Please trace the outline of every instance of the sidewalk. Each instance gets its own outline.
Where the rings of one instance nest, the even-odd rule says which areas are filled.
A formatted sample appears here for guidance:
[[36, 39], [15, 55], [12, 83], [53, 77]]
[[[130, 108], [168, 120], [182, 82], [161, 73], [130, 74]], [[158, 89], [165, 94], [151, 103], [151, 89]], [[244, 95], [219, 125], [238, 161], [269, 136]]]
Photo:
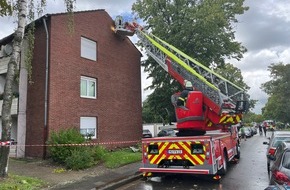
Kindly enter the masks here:
[[19, 175], [35, 177], [47, 182], [48, 184], [47, 188], [43, 188], [43, 190], [82, 190], [103, 189], [115, 189], [114, 187], [120, 186], [125, 183], [131, 180], [134, 180], [141, 177], [141, 173], [138, 171], [141, 165], [141, 161], [136, 163], [129, 164], [115, 169], [110, 169], [106, 168], [102, 165], [91, 168], [85, 170], [75, 171], [71, 171], [57, 172], [62, 169], [52, 165], [48, 161], [42, 160], [34, 161], [23, 161], [15, 159], [9, 159], [9, 173]]

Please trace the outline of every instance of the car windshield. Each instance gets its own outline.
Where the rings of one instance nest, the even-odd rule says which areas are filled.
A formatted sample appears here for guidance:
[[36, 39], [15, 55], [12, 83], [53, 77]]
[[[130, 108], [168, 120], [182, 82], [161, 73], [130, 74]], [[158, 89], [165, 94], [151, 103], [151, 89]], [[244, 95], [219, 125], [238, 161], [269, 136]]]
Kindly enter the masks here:
[[272, 147], [276, 147], [284, 141], [290, 141], [290, 136], [288, 137], [277, 137], [274, 139], [272, 145], [273, 143]]
[[286, 152], [285, 152], [282, 165], [284, 168], [290, 169], [290, 152], [288, 151]]
[[151, 132], [148, 130], [143, 130], [143, 133], [147, 133], [146, 134]]

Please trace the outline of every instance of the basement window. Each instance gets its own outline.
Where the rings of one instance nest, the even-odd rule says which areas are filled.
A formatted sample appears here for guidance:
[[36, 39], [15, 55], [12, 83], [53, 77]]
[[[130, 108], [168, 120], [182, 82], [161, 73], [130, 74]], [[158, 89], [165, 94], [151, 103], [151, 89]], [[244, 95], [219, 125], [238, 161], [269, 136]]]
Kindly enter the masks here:
[[96, 61], [97, 55], [97, 44], [96, 42], [91, 40], [84, 37], [81, 37], [81, 57], [91, 60]]

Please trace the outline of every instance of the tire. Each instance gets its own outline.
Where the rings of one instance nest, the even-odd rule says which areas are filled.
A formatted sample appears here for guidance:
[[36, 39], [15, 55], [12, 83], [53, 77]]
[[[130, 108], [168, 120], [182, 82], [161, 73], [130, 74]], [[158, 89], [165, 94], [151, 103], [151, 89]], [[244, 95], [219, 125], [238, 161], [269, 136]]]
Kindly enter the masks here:
[[269, 175], [270, 172], [270, 165], [267, 161], [267, 171]]
[[223, 167], [220, 171], [219, 169], [219, 173], [218, 171], [219, 175], [225, 175], [227, 173], [228, 165], [228, 160], [227, 153], [228, 152], [224, 151], [223, 158]]
[[237, 155], [236, 153], [235, 158], [240, 159], [240, 148], [238, 144], [236, 145], [236, 149]]

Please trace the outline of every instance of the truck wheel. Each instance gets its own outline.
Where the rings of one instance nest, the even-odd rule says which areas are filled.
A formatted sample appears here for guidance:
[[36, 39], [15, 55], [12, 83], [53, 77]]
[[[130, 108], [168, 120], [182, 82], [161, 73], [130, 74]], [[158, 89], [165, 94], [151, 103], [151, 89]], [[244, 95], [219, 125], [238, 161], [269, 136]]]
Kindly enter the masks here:
[[240, 159], [240, 146], [238, 145], [236, 145], [236, 149], [237, 155], [236, 153], [235, 158]]
[[228, 152], [224, 151], [223, 158], [223, 168], [221, 170], [220, 169], [218, 173], [221, 175], [225, 175], [227, 171], [228, 162], [227, 153]]

